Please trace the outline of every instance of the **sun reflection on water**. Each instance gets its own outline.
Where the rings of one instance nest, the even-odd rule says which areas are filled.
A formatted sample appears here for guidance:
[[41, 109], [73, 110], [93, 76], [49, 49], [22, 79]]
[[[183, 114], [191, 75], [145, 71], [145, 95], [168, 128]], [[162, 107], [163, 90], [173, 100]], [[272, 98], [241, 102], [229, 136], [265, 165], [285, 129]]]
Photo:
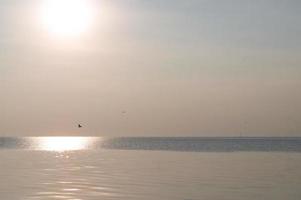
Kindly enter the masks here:
[[38, 138], [36, 142], [37, 142], [37, 148], [41, 150], [51, 151], [55, 151], [59, 152], [77, 150], [81, 150], [89, 148], [90, 146], [93, 142], [94, 141], [93, 138], [87, 137], [44, 137], [42, 138]]

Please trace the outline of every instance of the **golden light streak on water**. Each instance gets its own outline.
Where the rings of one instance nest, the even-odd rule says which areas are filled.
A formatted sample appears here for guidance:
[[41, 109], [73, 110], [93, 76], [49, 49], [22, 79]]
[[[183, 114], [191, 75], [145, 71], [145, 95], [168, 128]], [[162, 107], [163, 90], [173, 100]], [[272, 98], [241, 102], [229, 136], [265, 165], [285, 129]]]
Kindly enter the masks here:
[[43, 137], [39, 138], [34, 138], [38, 150], [54, 151], [61, 152], [66, 151], [81, 150], [89, 148], [93, 143], [95, 140], [95, 138], [89, 137]]

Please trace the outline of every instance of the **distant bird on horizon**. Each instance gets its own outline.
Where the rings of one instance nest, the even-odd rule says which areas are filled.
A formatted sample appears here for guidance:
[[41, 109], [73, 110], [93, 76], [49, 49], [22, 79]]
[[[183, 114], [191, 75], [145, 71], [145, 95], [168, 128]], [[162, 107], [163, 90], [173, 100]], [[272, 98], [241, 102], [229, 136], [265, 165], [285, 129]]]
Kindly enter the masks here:
[[82, 128], [82, 125], [80, 124], [78, 124], [78, 128]]

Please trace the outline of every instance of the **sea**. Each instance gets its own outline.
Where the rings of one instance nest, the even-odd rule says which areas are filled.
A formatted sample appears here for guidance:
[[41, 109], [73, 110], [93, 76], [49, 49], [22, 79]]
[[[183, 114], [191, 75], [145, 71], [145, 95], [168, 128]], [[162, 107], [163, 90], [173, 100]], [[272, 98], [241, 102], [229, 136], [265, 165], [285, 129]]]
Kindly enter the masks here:
[[301, 200], [301, 138], [275, 137], [271, 138], [263, 137], [252, 138], [248, 137], [157, 137], [126, 137], [116, 138], [94, 137], [0, 137], [0, 200], [91, 200], [202, 200]]

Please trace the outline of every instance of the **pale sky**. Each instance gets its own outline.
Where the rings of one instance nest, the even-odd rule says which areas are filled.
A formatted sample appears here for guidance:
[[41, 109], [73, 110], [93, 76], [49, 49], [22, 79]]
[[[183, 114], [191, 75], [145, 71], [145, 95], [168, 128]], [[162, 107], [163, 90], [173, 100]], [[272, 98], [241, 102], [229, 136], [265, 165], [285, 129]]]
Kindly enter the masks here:
[[[86, 0], [92, 9], [88, 28], [78, 35], [58, 35], [49, 30], [42, 18], [45, 0], [0, 0], [0, 136], [67, 135], [128, 136], [301, 136], [301, 0], [151, 0]], [[78, 123], [84, 126], [80, 129], [76, 128]], [[66, 14], [73, 9], [66, 9]]]

